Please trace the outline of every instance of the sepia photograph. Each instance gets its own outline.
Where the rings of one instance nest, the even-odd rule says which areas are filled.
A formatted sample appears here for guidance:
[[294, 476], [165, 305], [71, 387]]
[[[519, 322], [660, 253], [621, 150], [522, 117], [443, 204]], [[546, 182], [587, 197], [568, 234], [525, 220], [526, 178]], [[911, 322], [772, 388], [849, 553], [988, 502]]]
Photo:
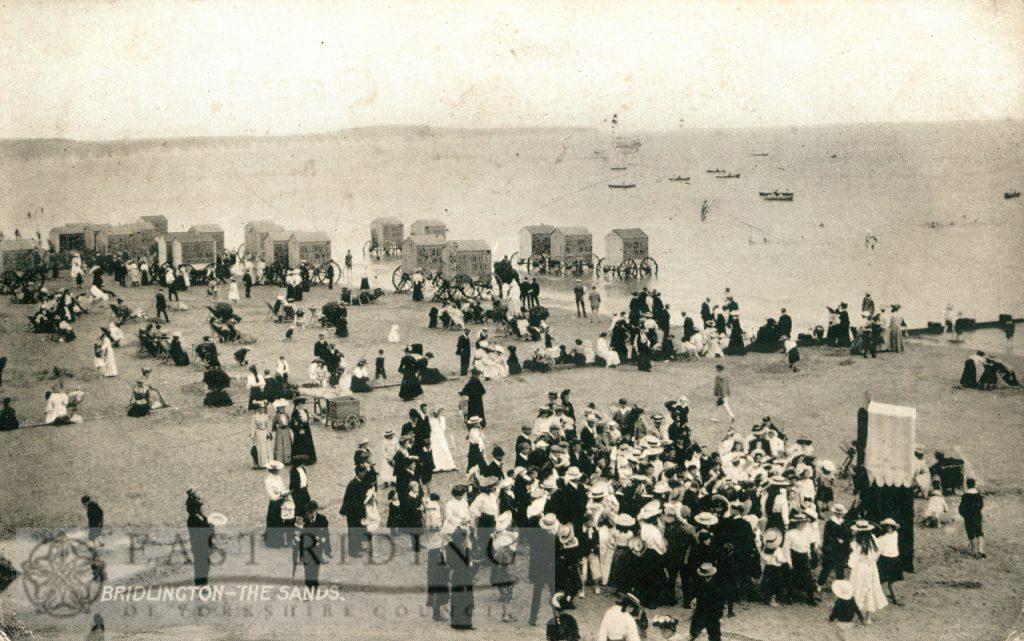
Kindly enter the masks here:
[[1024, 641], [1024, 396], [1016, 373], [1024, 364], [1014, 331], [1024, 320], [1024, 8], [1022, 0], [402, 0], [5, 0], [0, 14], [0, 641], [661, 641]]

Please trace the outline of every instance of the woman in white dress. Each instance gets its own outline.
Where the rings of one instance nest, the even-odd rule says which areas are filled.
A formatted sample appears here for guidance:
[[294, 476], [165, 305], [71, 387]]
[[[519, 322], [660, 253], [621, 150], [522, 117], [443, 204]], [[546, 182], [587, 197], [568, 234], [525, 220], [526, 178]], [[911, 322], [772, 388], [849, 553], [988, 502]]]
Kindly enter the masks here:
[[620, 360], [617, 353], [611, 350], [607, 336], [607, 332], [602, 332], [597, 342], [595, 355], [605, 361], [606, 367], [611, 368], [620, 364]]
[[101, 328], [100, 352], [103, 359], [104, 366], [102, 372], [104, 377], [114, 377], [118, 375], [118, 371], [113, 346], [113, 342], [109, 331], [105, 328]]
[[252, 423], [252, 429], [250, 435], [252, 446], [255, 450], [255, 456], [253, 460], [254, 469], [264, 469], [273, 458], [274, 454], [274, 442], [275, 434], [271, 427], [270, 417], [263, 411], [255, 414]]
[[394, 466], [394, 458], [398, 450], [399, 446], [393, 430], [388, 430], [384, 433], [383, 448], [383, 457], [384, 465], [381, 469], [379, 479], [381, 486], [393, 485], [396, 480]]
[[228, 301], [232, 303], [237, 303], [240, 299], [239, 289], [237, 281], [233, 277], [229, 285], [228, 297]]
[[432, 410], [428, 420], [430, 427], [430, 441], [435, 473], [453, 471], [457, 470], [453, 457], [450, 450], [450, 446], [447, 436], [447, 427], [446, 418], [442, 415], [443, 407], [437, 407]]
[[867, 520], [858, 520], [851, 528], [854, 538], [850, 545], [851, 549], [848, 565], [851, 569], [850, 578], [856, 604], [865, 617], [865, 623], [870, 623], [872, 613], [887, 606], [888, 602], [881, 585], [877, 564], [880, 554], [876, 540], [872, 533], [873, 527]]

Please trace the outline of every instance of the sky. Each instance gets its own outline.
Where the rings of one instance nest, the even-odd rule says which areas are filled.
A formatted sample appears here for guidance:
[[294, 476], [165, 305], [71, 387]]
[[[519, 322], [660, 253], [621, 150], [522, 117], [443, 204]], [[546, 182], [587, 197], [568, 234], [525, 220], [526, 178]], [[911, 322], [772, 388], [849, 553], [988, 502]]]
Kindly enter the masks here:
[[297, 0], [208, 1], [190, 0], [0, 0], [0, 138], [69, 138], [88, 140], [193, 136], [288, 135], [392, 124], [448, 127], [570, 126], [607, 128], [615, 113], [621, 130], [806, 125], [832, 123], [1024, 118], [1024, 3], [1017, 1], [744, 0], [740, 2], [697, 0], [506, 0], [357, 2]]

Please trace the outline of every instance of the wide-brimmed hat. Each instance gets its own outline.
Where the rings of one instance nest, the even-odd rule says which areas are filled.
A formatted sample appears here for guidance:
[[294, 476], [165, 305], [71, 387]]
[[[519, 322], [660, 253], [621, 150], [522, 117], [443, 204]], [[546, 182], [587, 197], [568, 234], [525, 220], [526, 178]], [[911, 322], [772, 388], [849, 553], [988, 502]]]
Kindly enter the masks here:
[[498, 483], [498, 479], [495, 477], [485, 477], [479, 480], [478, 484], [481, 489], [489, 489], [496, 486]]
[[666, 481], [662, 480], [654, 484], [653, 490], [654, 494], [668, 494], [671, 490], [669, 485]]
[[651, 626], [659, 628], [675, 628], [678, 624], [678, 619], [669, 615], [658, 615], [651, 620]]
[[782, 541], [782, 532], [775, 528], [768, 528], [764, 533], [762, 537], [765, 548], [771, 550], [778, 548]]
[[885, 526], [890, 526], [898, 530], [900, 527], [899, 523], [892, 518], [891, 517], [887, 517], [880, 522], [880, 525]]
[[662, 511], [660, 502], [656, 501], [652, 501], [645, 504], [640, 510], [637, 517], [640, 520], [646, 520], [659, 515]]
[[266, 469], [270, 471], [278, 471], [284, 469], [284, 464], [279, 461], [273, 460], [268, 462], [265, 466]]
[[467, 422], [468, 425], [478, 425], [482, 423], [482, 418], [478, 416], [473, 416], [468, 418], [466, 422]]
[[782, 476], [776, 475], [769, 478], [769, 483], [776, 486], [785, 487], [792, 485], [791, 481]]
[[698, 569], [698, 575], [704, 577], [711, 577], [717, 573], [717, 568], [711, 563], [703, 563]]
[[539, 520], [539, 526], [543, 529], [552, 533], [556, 532], [559, 526], [559, 522], [554, 513], [547, 513]]
[[714, 515], [708, 512], [701, 512], [695, 516], [693, 520], [698, 524], [707, 527], [712, 527], [718, 523], [718, 518]]
[[620, 606], [632, 606], [642, 609], [642, 605], [639, 599], [633, 594], [628, 592], [621, 595], [616, 603]]
[[834, 474], [836, 471], [836, 464], [829, 460], [822, 460], [819, 465], [821, 473], [828, 475]]
[[630, 515], [625, 513], [620, 513], [615, 516], [614, 522], [617, 527], [624, 528], [630, 528], [635, 526], [636, 522], [634, 518]]
[[570, 466], [563, 476], [568, 481], [574, 481], [580, 479], [583, 475], [579, 468], [575, 466]]
[[215, 526], [220, 527], [224, 526], [228, 524], [228, 520], [227, 516], [221, 513], [215, 512], [208, 515], [207, 519], [210, 524]]
[[854, 593], [852, 584], [846, 580], [834, 580], [831, 585], [831, 590], [838, 599], [844, 600], [848, 600], [852, 598]]
[[578, 543], [575, 536], [572, 524], [563, 524], [558, 527], [557, 536], [559, 541], [566, 545], [573, 543]]
[[846, 507], [840, 503], [834, 503], [831, 507], [831, 512], [836, 515], [846, 515], [847, 511]]
[[558, 487], [556, 478], [553, 476], [548, 476], [540, 485], [540, 487], [546, 490], [556, 490]]
[[855, 522], [851, 529], [854, 532], [865, 532], [873, 530], [874, 526], [868, 521], [863, 519], [860, 519]]
[[511, 511], [505, 511], [498, 515], [495, 520], [495, 526], [496, 530], [507, 530], [512, 524], [512, 515]]

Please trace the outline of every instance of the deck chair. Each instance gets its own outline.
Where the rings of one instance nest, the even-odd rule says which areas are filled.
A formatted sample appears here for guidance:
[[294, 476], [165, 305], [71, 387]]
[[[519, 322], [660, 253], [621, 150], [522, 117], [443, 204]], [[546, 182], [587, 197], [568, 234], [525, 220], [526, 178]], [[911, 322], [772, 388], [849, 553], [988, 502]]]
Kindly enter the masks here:
[[264, 320], [270, 320], [276, 322], [280, 320], [279, 316], [274, 312], [274, 307], [271, 303], [265, 302], [267, 308], [267, 312]]

